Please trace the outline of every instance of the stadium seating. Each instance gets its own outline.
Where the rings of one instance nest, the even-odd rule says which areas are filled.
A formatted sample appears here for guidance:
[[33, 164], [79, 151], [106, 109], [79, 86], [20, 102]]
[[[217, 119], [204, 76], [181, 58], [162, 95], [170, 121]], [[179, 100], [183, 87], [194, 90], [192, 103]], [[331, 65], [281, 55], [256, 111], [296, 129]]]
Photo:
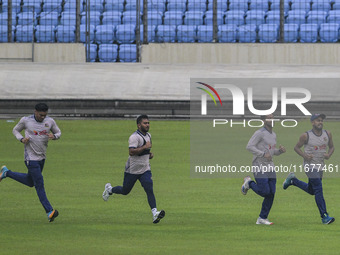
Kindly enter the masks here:
[[32, 42], [32, 41], [34, 37], [34, 29], [32, 25], [17, 25], [15, 31], [16, 31], [15, 34], [16, 42]]
[[[76, 12], [76, 1], [72, 0], [67, 0], [69, 1], [66, 1], [63, 7], [64, 13], [65, 11], [67, 12], [69, 11]], [[82, 1], [80, 1], [80, 12], [81, 12], [85, 11], [84, 6]], [[114, 0], [116, 1], [118, 0]]]
[[340, 0], [332, 0], [333, 4], [332, 5], [332, 10], [340, 10]]
[[225, 24], [243, 25], [245, 24], [245, 20], [243, 10], [242, 12], [241, 10], [242, 14], [235, 12], [231, 11], [227, 11], [229, 12], [226, 12], [225, 20]]
[[194, 42], [196, 41], [197, 31], [197, 26], [195, 25], [179, 25], [177, 28], [177, 38], [178, 42], [185, 43]]
[[156, 42], [175, 42], [176, 40], [176, 26], [174, 25], [160, 25], [157, 27], [156, 36]]
[[89, 7], [91, 12], [98, 12], [102, 13], [104, 10], [104, 0], [92, 0], [88, 3], [90, 3]]
[[[12, 12], [19, 13], [21, 10], [21, 0], [12, 0]], [[2, 0], [2, 12], [7, 12], [8, 10], [8, 0]]]
[[[155, 42], [156, 38], [156, 26], [154, 25], [148, 25], [148, 42]], [[140, 28], [140, 38], [141, 42], [143, 42], [144, 34], [143, 35], [144, 29], [144, 28], [142, 25]]]
[[61, 14], [60, 21], [60, 25], [62, 25], [75, 26], [76, 24], [76, 13], [70, 12], [64, 12]]
[[[228, 7], [228, 1], [226, 0], [217, 0], [217, 10], [223, 12], [227, 11]], [[213, 9], [213, 1], [210, 0], [208, 4], [208, 11], [212, 11]]]
[[288, 17], [286, 19], [286, 23], [289, 24], [302, 24], [306, 23], [306, 18], [304, 14], [299, 15], [297, 14], [288, 14]]
[[60, 13], [62, 10], [62, 4], [63, 0], [43, 0], [43, 11], [46, 12], [50, 12], [54, 11]]
[[301, 24], [300, 27], [300, 42], [307, 43], [313, 43], [317, 42], [318, 38], [318, 25], [316, 24]]
[[32, 25], [34, 21], [34, 25], [37, 25], [37, 21], [36, 14], [33, 12], [22, 12], [17, 15], [17, 24], [20, 25]]
[[48, 25], [57, 26], [59, 21], [59, 16], [58, 12], [41, 12], [39, 16], [39, 24], [42, 25]]
[[[0, 42], [8, 42], [8, 26], [6, 25], [0, 25]], [[12, 26], [12, 40], [14, 40], [14, 34], [15, 28], [16, 27]]]
[[236, 42], [237, 38], [237, 25], [233, 24], [228, 24], [230, 25], [222, 25], [218, 26], [218, 41], [221, 43], [232, 43]]
[[271, 14], [267, 14], [266, 17], [266, 23], [269, 24], [275, 24], [279, 25], [280, 23], [280, 14], [277, 14], [273, 13]]
[[56, 38], [57, 42], [65, 43], [74, 42], [75, 42], [75, 28], [74, 26], [64, 25], [58, 25], [56, 29]]
[[187, 25], [203, 25], [203, 15], [204, 13], [200, 11], [188, 11], [186, 12], [185, 13], [184, 20], [184, 24]]
[[[209, 10], [211, 11], [207, 11], [204, 16], [205, 16], [204, 19], [204, 24], [207, 25], [212, 25], [213, 23], [213, 11]], [[217, 25], [222, 25], [224, 22], [224, 12], [220, 11], [217, 11]]]
[[175, 26], [182, 25], [183, 23], [183, 19], [184, 15], [183, 12], [179, 11], [168, 11], [164, 13], [164, 25], [177, 25]]
[[[98, 11], [91, 11], [90, 15], [89, 19], [90, 17], [90, 23], [91, 25], [95, 25], [96, 26], [101, 24], [101, 13]], [[88, 15], [82, 15], [81, 20], [81, 24], [86, 24], [86, 21], [88, 17], [86, 16]]]
[[163, 13], [166, 9], [166, 5], [165, 0], [148, 0], [148, 10], [149, 12], [154, 11], [161, 12]]
[[311, 0], [293, 0], [291, 4], [291, 10], [301, 10], [310, 11], [311, 9]]
[[31, 12], [40, 13], [42, 8], [42, 0], [23, 0], [22, 3], [22, 11], [25, 12]]
[[[8, 12], [2, 12], [4, 13], [0, 13], [0, 25], [8, 25]], [[13, 26], [17, 25], [16, 22], [17, 18], [16, 17], [16, 13], [12, 12], [12, 24]]]
[[151, 25], [161, 25], [163, 21], [162, 18], [163, 15], [162, 12], [158, 11], [149, 11], [148, 14], [148, 23], [146, 24]]
[[[280, 9], [280, 0], [269, 0], [270, 4], [270, 10], [273, 11], [279, 11]], [[287, 1], [284, 1], [284, 11], [287, 12], [291, 9], [290, 8], [289, 1], [285, 0]]]
[[209, 25], [201, 25], [197, 27], [197, 41], [201, 43], [206, 43], [213, 42], [213, 26]]
[[338, 41], [339, 37], [339, 31], [340, 25], [336, 23], [325, 23], [320, 25], [320, 32], [319, 30], [320, 40], [321, 42], [334, 43]]
[[167, 11], [178, 11], [185, 12], [186, 10], [186, 0], [168, 0], [167, 9]]
[[[86, 24], [81, 24], [80, 27], [80, 41], [84, 43], [86, 42], [86, 34], [87, 28]], [[90, 43], [93, 43], [95, 39], [95, 27], [94, 25], [90, 25], [90, 30], [89, 37]]]
[[89, 47], [90, 45], [89, 50], [90, 52], [89, 57], [89, 61], [91, 62], [95, 62], [97, 58], [98, 54], [97, 56], [97, 50], [98, 46], [95, 44], [90, 44]]
[[278, 41], [279, 37], [279, 26], [276, 24], [261, 24], [260, 26], [259, 24], [258, 35], [259, 41], [263, 43], [273, 43]]
[[187, 5], [187, 10], [190, 11], [199, 11], [204, 12], [208, 9], [207, 8], [206, 0], [188, 0]]
[[256, 10], [252, 11], [248, 11], [246, 14], [245, 20], [245, 24], [249, 24], [257, 25], [264, 24], [265, 22], [265, 12], [263, 11], [259, 11]]
[[37, 25], [35, 34], [36, 42], [40, 43], [51, 43], [55, 42], [55, 26], [53, 25]]
[[[137, 21], [136, 12], [137, 11], [125, 11], [124, 13], [123, 11], [122, 24], [133, 24], [135, 25]], [[140, 24], [142, 24], [142, 18], [140, 21]]]
[[238, 32], [237, 30], [238, 38], [239, 42], [244, 43], [252, 43], [256, 42], [257, 38], [257, 30], [256, 32], [257, 26], [254, 24], [242, 25], [238, 27]]
[[105, 25], [107, 24], [118, 25], [122, 23], [122, 13], [119, 11], [107, 11], [102, 14], [102, 24]]
[[327, 18], [327, 23], [336, 23], [340, 24], [340, 14], [330, 14]]
[[118, 45], [114, 44], [101, 44], [100, 46], [99, 44], [98, 54], [98, 58], [100, 62], [115, 62], [117, 61], [118, 51]]
[[312, 3], [312, 10], [324, 11], [328, 12], [331, 8], [331, 2], [328, 0], [313, 0]]
[[119, 58], [120, 62], [136, 62], [137, 58], [137, 52], [136, 45], [132, 44], [123, 44], [119, 46]]
[[237, 10], [244, 11], [244, 12], [248, 11], [248, 1], [246, 0], [229, 0], [229, 10]]
[[108, 44], [112, 43], [116, 40], [115, 35], [115, 31], [116, 29], [114, 25], [97, 25], [95, 31], [95, 41], [99, 44]]
[[[125, 0], [126, 2], [125, 7], [125, 11], [132, 11], [136, 12], [137, 7], [136, 4], [136, 0]], [[140, 1], [140, 6], [141, 4], [140, 9], [142, 13], [143, 7], [143, 1]]]
[[251, 0], [249, 4], [249, 10], [256, 10], [263, 11], [267, 12], [269, 9], [269, 5], [268, 1], [264, 0]]
[[327, 14], [326, 13], [324, 14], [316, 14], [310, 13], [312, 14], [308, 14], [307, 19], [307, 23], [309, 23], [321, 25], [322, 23], [326, 23], [326, 18]]
[[105, 11], [116, 11], [123, 12], [124, 10], [124, 0], [105, 0], [105, 8], [104, 6]]
[[299, 31], [299, 24], [284, 24], [284, 42], [296, 42], [298, 41]]
[[135, 25], [131, 24], [124, 24], [122, 25], [117, 25], [116, 28], [116, 39], [119, 44], [132, 43], [136, 40]]

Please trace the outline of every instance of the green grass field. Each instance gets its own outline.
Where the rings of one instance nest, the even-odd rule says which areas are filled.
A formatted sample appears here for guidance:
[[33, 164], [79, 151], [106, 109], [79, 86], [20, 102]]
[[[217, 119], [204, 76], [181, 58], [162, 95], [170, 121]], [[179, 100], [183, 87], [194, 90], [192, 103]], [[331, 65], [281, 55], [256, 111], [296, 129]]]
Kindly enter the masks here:
[[[340, 225], [338, 221], [330, 225], [322, 225], [313, 197], [293, 187], [283, 192], [281, 186], [283, 179], [278, 179], [276, 198], [269, 219], [276, 223], [272, 226], [255, 225], [259, 213], [262, 199], [251, 191], [245, 197], [240, 192], [242, 178], [230, 178], [201, 179], [190, 177], [190, 121], [151, 121], [150, 133], [153, 137], [153, 152], [155, 156], [151, 163], [157, 207], [166, 211], [166, 217], [158, 224], [152, 224], [152, 216], [143, 190], [138, 181], [129, 196], [113, 196], [105, 203], [101, 197], [105, 183], [110, 182], [114, 185], [122, 185], [124, 167], [128, 154], [128, 137], [137, 128], [133, 120], [57, 120], [62, 132], [62, 138], [58, 141], [50, 141], [44, 172], [46, 192], [51, 203], [61, 214], [53, 223], [48, 223], [45, 213], [38, 200], [35, 190], [22, 185], [8, 178], [0, 182], [0, 254], [193, 254], [339, 254], [339, 241]], [[21, 172], [27, 171], [23, 161], [23, 145], [16, 141], [11, 132], [15, 123], [0, 120], [0, 164], [6, 164], [10, 169]], [[279, 127], [275, 130], [278, 136], [278, 143], [283, 143], [287, 148], [287, 155], [275, 158], [275, 163], [301, 162], [299, 157], [292, 150], [300, 134], [311, 127], [308, 122], [301, 122], [294, 132]], [[340, 204], [340, 179], [327, 177], [324, 181], [324, 192], [329, 214], [339, 220]], [[256, 129], [245, 129], [240, 144], [234, 144], [245, 154], [248, 162], [238, 162], [249, 165], [252, 157], [245, 149], [245, 143]], [[339, 122], [325, 122], [325, 128], [331, 130], [336, 148], [340, 148]], [[231, 157], [238, 161], [245, 160], [236, 149]], [[340, 154], [336, 149], [331, 162], [336, 164]]]

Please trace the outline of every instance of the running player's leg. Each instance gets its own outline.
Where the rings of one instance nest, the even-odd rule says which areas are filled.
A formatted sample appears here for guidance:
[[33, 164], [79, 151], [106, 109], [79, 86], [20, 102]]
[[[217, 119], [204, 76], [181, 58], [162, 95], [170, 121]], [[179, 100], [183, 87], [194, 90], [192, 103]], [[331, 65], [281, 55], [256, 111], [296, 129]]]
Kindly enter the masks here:
[[36, 191], [40, 201], [46, 212], [47, 213], [48, 213], [54, 210], [53, 209], [50, 203], [47, 198], [44, 186], [44, 180], [42, 175], [42, 171], [44, 166], [44, 160], [40, 161], [30, 161], [26, 162], [26, 165], [28, 169], [29, 174], [32, 178]]
[[326, 205], [323, 194], [322, 181], [322, 179], [320, 178], [310, 178], [309, 181], [310, 186], [312, 187], [315, 198], [315, 201], [319, 210], [321, 217], [323, 217], [325, 213], [327, 213], [326, 209]]
[[125, 171], [124, 176], [123, 186], [116, 186], [112, 188], [111, 193], [118, 194], [126, 195], [129, 194], [133, 187], [139, 176], [140, 175], [138, 175], [127, 173]]
[[139, 179], [139, 180], [147, 195], [148, 202], [151, 209], [156, 208], [156, 201], [155, 196], [153, 190], [153, 183], [151, 171], [147, 171], [141, 175]]
[[[34, 185], [32, 178], [29, 173], [24, 173], [14, 172], [10, 170], [6, 173], [6, 177], [8, 177], [12, 179], [29, 187], [33, 187]], [[26, 167], [27, 165], [25, 161]]]

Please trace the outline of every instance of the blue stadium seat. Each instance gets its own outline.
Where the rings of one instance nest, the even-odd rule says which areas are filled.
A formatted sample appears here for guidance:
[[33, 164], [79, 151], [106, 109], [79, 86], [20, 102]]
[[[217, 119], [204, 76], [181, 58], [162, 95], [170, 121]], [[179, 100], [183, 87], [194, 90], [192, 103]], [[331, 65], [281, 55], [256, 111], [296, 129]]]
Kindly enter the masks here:
[[[67, 11], [65, 12], [69, 11], [76, 12], [76, 1], [69, 0], [67, 1], [66, 1], [63, 8], [64, 12]], [[84, 6], [82, 1], [80, 1], [80, 12], [81, 12], [85, 11]], [[118, 0], [114, 0], [116, 1]]]
[[297, 10], [292, 10], [288, 11], [287, 15], [290, 16], [288, 15], [295, 16], [306, 16], [308, 12], [305, 10], [295, 9]]
[[164, 13], [164, 25], [182, 25], [183, 23], [183, 16], [184, 16], [183, 12], [179, 11], [168, 11]]
[[154, 11], [162, 12], [163, 13], [166, 9], [166, 5], [165, 0], [149, 0], [148, 3], [148, 10], [149, 12]]
[[41, 12], [39, 16], [39, 24], [42, 25], [48, 25], [57, 26], [59, 21], [59, 13], [57, 12]]
[[22, 11], [25, 12], [29, 12], [29, 11], [33, 12], [33, 9], [35, 13], [40, 13], [42, 8], [42, 0], [23, 0], [22, 3]]
[[131, 24], [125, 24], [121, 25], [117, 25], [116, 28], [116, 39], [119, 44], [123, 44], [132, 43], [136, 40], [135, 25]]
[[[2, 12], [4, 13], [0, 13], [0, 25], [8, 25], [8, 12]], [[18, 25], [16, 23], [16, 15], [18, 15], [14, 12], [12, 12], [12, 25], [14, 26]]]
[[[125, 7], [125, 11], [132, 11], [136, 12], [137, 7], [136, 2], [136, 0], [125, 0], [126, 2]], [[143, 8], [143, 1], [140, 1], [140, 6], [141, 4], [140, 9], [142, 12]]]
[[218, 26], [218, 41], [221, 43], [232, 43], [236, 42], [237, 38], [237, 25], [231, 24], [229, 25], [222, 25]]
[[[205, 16], [204, 19], [204, 24], [207, 25], [212, 25], [213, 23], [213, 12], [214, 11], [210, 10], [206, 12], [204, 16]], [[221, 11], [217, 11], [217, 25], [222, 25], [224, 22], [224, 12]]]
[[89, 47], [90, 45], [89, 51], [90, 49], [89, 60], [91, 62], [95, 62], [97, 58], [98, 55], [97, 54], [98, 46], [95, 44], [90, 44]]
[[237, 30], [238, 38], [239, 42], [244, 43], [252, 43], [256, 42], [257, 38], [257, 30], [256, 32], [257, 26], [254, 24], [242, 25], [238, 27], [238, 32]]
[[340, 10], [340, 0], [332, 0], [333, 4], [332, 5], [332, 10]]
[[162, 12], [158, 11], [148, 11], [148, 23], [146, 24], [151, 25], [161, 25], [163, 21], [162, 16], [163, 18]]
[[185, 12], [186, 10], [186, 0], [168, 0], [167, 9], [169, 11], [178, 11]]
[[61, 14], [60, 21], [60, 25], [62, 25], [75, 26], [76, 24], [76, 13], [70, 12], [64, 12]]
[[175, 42], [176, 40], [176, 26], [174, 25], [160, 25], [157, 27], [156, 34], [156, 42]]
[[267, 14], [266, 17], [266, 24], [275, 24], [279, 25], [280, 23], [280, 14], [276, 14], [272, 13], [274, 14]]
[[34, 25], [37, 25], [37, 22], [36, 13], [32, 12], [22, 12], [18, 14], [17, 15], [17, 24], [20, 25], [32, 25], [33, 21], [31, 20], [34, 19]]
[[301, 10], [310, 11], [311, 9], [311, 0], [293, 0], [291, 6], [291, 10], [295, 10], [297, 9]]
[[319, 33], [321, 42], [334, 43], [338, 41], [339, 37], [339, 31], [340, 25], [336, 23], [325, 23], [320, 25], [320, 29]]
[[312, 3], [312, 10], [324, 11], [328, 12], [331, 8], [331, 2], [328, 0], [313, 0]]
[[104, 10], [104, 0], [91, 0], [90, 3], [90, 11], [93, 12], [93, 11], [102, 13]]
[[306, 19], [305, 15], [294, 15], [288, 14], [288, 15], [286, 19], [286, 23], [291, 24], [302, 24], [306, 23]]
[[[228, 1], [226, 0], [217, 0], [217, 10], [220, 11], [224, 12], [227, 11], [228, 7]], [[208, 1], [208, 11], [212, 11], [213, 9], [213, 1], [209, 0], [211, 1]]]
[[[124, 13], [123, 11], [122, 23], [125, 24], [136, 24], [137, 20], [136, 13], [136, 11], [125, 11]], [[142, 19], [141, 17], [140, 24], [142, 24]]]
[[318, 25], [316, 24], [301, 24], [300, 27], [300, 42], [307, 43], [314, 43], [318, 41]]
[[137, 58], [137, 52], [136, 45], [134, 44], [121, 44], [119, 48], [119, 58], [120, 62], [136, 62]]
[[[156, 40], [156, 26], [154, 25], [148, 25], [148, 42], [155, 42]], [[142, 26], [140, 26], [140, 39], [143, 43], [143, 35], [144, 27]]]
[[[12, 0], [12, 12], [19, 13], [21, 10], [21, 0]], [[7, 12], [8, 10], [8, 0], [2, 0], [2, 12]]]
[[258, 35], [259, 41], [263, 43], [273, 43], [278, 41], [279, 37], [279, 26], [276, 24], [261, 24], [260, 26], [259, 24]]
[[190, 11], [199, 11], [204, 12], [208, 9], [207, 8], [206, 0], [188, 0], [187, 6], [187, 10]]
[[307, 16], [307, 23], [311, 23], [321, 25], [322, 23], [326, 23], [326, 15], [318, 14], [311, 14]]
[[32, 42], [32, 41], [34, 37], [34, 33], [32, 25], [17, 25], [16, 28], [15, 39], [16, 37], [16, 42]]
[[43, 0], [43, 11], [45, 12], [49, 12], [54, 11], [60, 13], [62, 10], [62, 4], [63, 0]]
[[340, 24], [340, 13], [339, 15], [337, 14], [330, 14], [327, 18], [327, 23], [336, 23]]
[[244, 12], [248, 11], [248, 0], [229, 0], [229, 10], [237, 10], [244, 11]]
[[284, 24], [284, 42], [296, 42], [298, 41], [299, 33], [299, 24]]
[[[86, 34], [87, 28], [86, 24], [81, 24], [80, 27], [80, 41], [84, 43], [86, 42]], [[94, 25], [90, 25], [89, 37], [90, 43], [93, 43], [95, 39], [95, 27]]]
[[[8, 42], [8, 26], [6, 25], [0, 25], [0, 42]], [[16, 27], [12, 26], [12, 40], [14, 40], [14, 34], [15, 28]]]
[[250, 24], [257, 25], [264, 24], [265, 22], [265, 12], [261, 11], [251, 11], [253, 10], [246, 12], [245, 23], [245, 24], [252, 25]]
[[225, 24], [231, 24], [240, 25], [244, 25], [245, 23], [245, 17], [244, 19], [245, 14], [238, 14], [231, 11], [227, 11], [229, 12], [226, 12], [225, 20]]
[[55, 41], [55, 26], [53, 25], [37, 25], [36, 28], [35, 37], [37, 42], [40, 43], [54, 43]]
[[[91, 11], [90, 14], [90, 23], [91, 25], [95, 25], [96, 26], [101, 24], [101, 13], [98, 11]], [[86, 24], [87, 16], [88, 15], [82, 15], [81, 20], [81, 24]]]
[[75, 42], [75, 28], [74, 26], [60, 25], [56, 27], [56, 38], [57, 42], [65, 43], [74, 42]]
[[195, 42], [197, 34], [197, 26], [195, 25], [179, 25], [177, 28], [177, 38], [178, 42], [183, 43], [181, 42], [186, 43]]
[[[269, 0], [270, 4], [270, 10], [273, 11], [279, 11], [280, 9], [280, 0]], [[284, 11], [287, 12], [288, 12], [290, 8], [289, 2], [290, 1], [286, 0], [284, 2]]]
[[115, 62], [117, 61], [118, 53], [118, 45], [114, 44], [101, 44], [100, 46], [99, 44], [98, 54], [98, 58], [100, 62]]
[[103, 25], [108, 24], [118, 25], [122, 23], [122, 13], [118, 11], [107, 11], [102, 14], [102, 23]]
[[105, 0], [105, 4], [104, 9], [106, 11], [116, 11], [123, 12], [124, 10], [124, 0]]
[[115, 34], [116, 29], [114, 25], [110, 25], [106, 24], [108, 25], [100, 25], [96, 26], [95, 33], [95, 41], [99, 44], [109, 44], [113, 43], [116, 39]]
[[203, 25], [203, 12], [197, 11], [187, 11], [186, 13], [185, 11], [184, 24], [187, 25]]
[[249, 10], [258, 10], [267, 12], [269, 9], [269, 5], [268, 1], [264, 0], [251, 0], [249, 6]]
[[199, 25], [201, 26], [197, 26], [197, 41], [201, 43], [206, 43], [213, 42], [213, 26], [211, 25]]

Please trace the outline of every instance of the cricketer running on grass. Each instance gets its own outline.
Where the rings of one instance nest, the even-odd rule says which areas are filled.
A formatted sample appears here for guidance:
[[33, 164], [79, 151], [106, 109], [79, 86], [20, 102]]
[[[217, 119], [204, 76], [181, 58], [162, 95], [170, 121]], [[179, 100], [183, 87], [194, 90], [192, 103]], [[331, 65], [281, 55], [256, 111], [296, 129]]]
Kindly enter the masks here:
[[253, 159], [252, 164], [254, 171], [255, 182], [248, 176], [244, 178], [244, 182], [241, 189], [242, 192], [245, 196], [250, 188], [257, 194], [264, 197], [260, 214], [256, 222], [258, 224], [272, 225], [273, 223], [268, 220], [268, 216], [270, 212], [273, 203], [276, 190], [276, 174], [274, 170], [274, 164], [272, 158], [275, 155], [279, 155], [287, 151], [280, 144], [279, 148], [276, 148], [276, 134], [272, 131], [273, 125], [272, 118], [273, 120], [273, 114], [260, 117], [264, 122], [264, 127], [263, 127], [256, 131], [250, 139], [247, 145], [247, 149], [253, 154]]
[[[51, 117], [47, 117], [48, 107], [45, 103], [40, 103], [35, 106], [34, 114], [30, 116], [21, 118], [21, 119], [13, 129], [13, 133], [17, 140], [24, 144], [24, 152], [25, 164], [28, 170], [28, 173], [22, 173], [10, 171], [5, 165], [1, 167], [0, 181], [5, 178], [8, 177], [18, 182], [30, 187], [35, 187], [37, 194], [50, 222], [52, 222], [59, 214], [57, 210], [54, 210], [47, 198], [44, 186], [44, 180], [42, 174], [46, 156], [46, 152], [49, 140], [56, 140], [60, 138], [61, 132], [55, 121]], [[25, 129], [25, 134], [24, 136], [20, 133]]]

